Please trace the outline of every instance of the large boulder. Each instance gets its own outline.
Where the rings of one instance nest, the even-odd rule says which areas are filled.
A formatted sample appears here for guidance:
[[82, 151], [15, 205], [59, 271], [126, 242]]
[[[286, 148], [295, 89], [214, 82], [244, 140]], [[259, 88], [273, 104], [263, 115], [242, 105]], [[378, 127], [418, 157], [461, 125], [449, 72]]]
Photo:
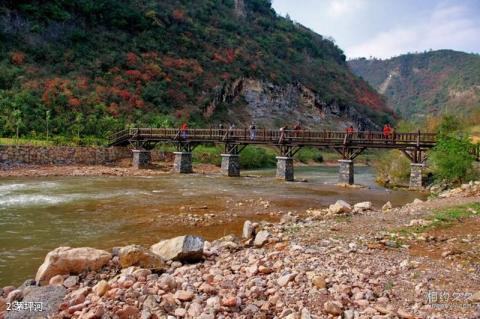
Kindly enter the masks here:
[[105, 251], [87, 247], [77, 248], [63, 247], [59, 247], [48, 253], [43, 263], [38, 270], [36, 276], [35, 280], [41, 284], [48, 283], [49, 280], [56, 275], [61, 275], [78, 274], [85, 271], [95, 271], [100, 269], [107, 264], [112, 257], [112, 255]]
[[270, 237], [271, 236], [269, 232], [265, 230], [261, 230], [255, 237], [254, 244], [255, 247], [260, 247], [264, 245], [268, 240]]
[[181, 236], [166, 240], [160, 242], [151, 246], [151, 251], [155, 254], [167, 260], [172, 260], [184, 262], [185, 261], [197, 261], [202, 259], [203, 255], [204, 239], [197, 236], [188, 235], [186, 236]]
[[45, 286], [43, 287], [35, 287], [29, 290], [29, 291], [24, 297], [22, 301], [22, 305], [32, 305], [32, 310], [29, 307], [7, 312], [5, 319], [29, 319], [46, 318], [58, 312], [59, 307], [63, 300], [67, 292], [66, 288], [62, 286]]
[[255, 224], [248, 220], [246, 221], [245, 222], [243, 226], [242, 234], [242, 238], [244, 239], [249, 239], [254, 238], [255, 234]]
[[337, 200], [337, 202], [336, 203], [329, 206], [329, 211], [334, 214], [343, 214], [350, 213], [352, 210], [352, 208], [350, 204], [342, 200]]
[[146, 249], [139, 245], [131, 245], [120, 248], [118, 253], [119, 259], [119, 263], [122, 268], [126, 268], [132, 266], [137, 266], [143, 268], [155, 270], [164, 270], [168, 269], [168, 266], [163, 258]]
[[364, 201], [366, 202], [360, 202], [355, 204], [354, 207], [354, 211], [361, 211], [359, 212], [366, 210], [371, 210], [373, 207], [372, 202], [368, 201]]

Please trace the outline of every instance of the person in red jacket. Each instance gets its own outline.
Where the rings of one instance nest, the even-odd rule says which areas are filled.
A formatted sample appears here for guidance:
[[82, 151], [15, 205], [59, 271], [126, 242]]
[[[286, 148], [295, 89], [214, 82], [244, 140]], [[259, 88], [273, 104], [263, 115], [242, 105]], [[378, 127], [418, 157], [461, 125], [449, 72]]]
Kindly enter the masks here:
[[389, 124], [385, 124], [383, 130], [383, 135], [385, 139], [389, 139], [388, 138], [391, 132], [391, 128], [390, 128]]
[[188, 137], [188, 126], [186, 122], [184, 122], [181, 126], [180, 130], [181, 134], [181, 136], [184, 140], [185, 139]]

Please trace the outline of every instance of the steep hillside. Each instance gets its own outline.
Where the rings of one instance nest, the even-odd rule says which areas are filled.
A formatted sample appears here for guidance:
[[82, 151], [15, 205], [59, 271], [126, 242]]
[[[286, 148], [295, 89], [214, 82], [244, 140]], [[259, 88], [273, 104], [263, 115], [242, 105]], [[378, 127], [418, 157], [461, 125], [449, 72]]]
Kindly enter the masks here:
[[159, 1], [147, 0], [19, 1], [9, 0], [0, 2], [0, 115], [0, 134], [13, 134], [18, 123], [22, 134], [44, 134], [48, 119], [49, 127], [54, 133], [66, 135], [104, 135], [113, 130], [129, 125], [165, 126], [188, 119], [192, 126], [206, 126], [225, 121], [244, 124], [254, 120], [260, 125], [275, 126], [301, 121], [304, 126], [327, 127], [341, 127], [351, 123], [357, 126], [371, 127], [390, 119], [391, 115], [383, 100], [367, 83], [353, 75], [348, 68], [343, 52], [331, 42], [300, 25], [276, 15], [268, 0], [167, 0]]
[[441, 50], [423, 53], [403, 55], [386, 60], [376, 60], [358, 59], [349, 61], [349, 65], [352, 71], [366, 80], [387, 98], [387, 103], [403, 117], [410, 119], [422, 119], [429, 115], [434, 115], [447, 112], [462, 116], [473, 122], [480, 120], [480, 56], [449, 50]]

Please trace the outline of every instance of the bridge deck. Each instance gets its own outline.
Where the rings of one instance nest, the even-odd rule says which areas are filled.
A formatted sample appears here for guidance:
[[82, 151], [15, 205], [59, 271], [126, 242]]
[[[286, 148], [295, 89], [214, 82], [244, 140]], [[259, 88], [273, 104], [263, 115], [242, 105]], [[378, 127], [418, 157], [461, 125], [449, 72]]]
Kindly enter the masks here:
[[251, 138], [249, 129], [235, 129], [231, 130], [221, 129], [190, 129], [184, 133], [178, 129], [166, 128], [134, 128], [121, 131], [112, 135], [108, 141], [111, 146], [123, 146], [133, 142], [175, 142], [208, 143], [252, 144], [269, 145], [285, 145], [300, 146], [333, 147], [348, 146], [354, 148], [391, 148], [404, 149], [414, 147], [424, 149], [432, 148], [436, 142], [436, 133], [394, 133], [387, 137], [381, 132], [356, 132], [349, 134], [345, 132], [331, 131], [315, 131], [307, 130], [295, 131], [289, 130], [285, 131], [260, 129], [255, 131], [255, 138]]

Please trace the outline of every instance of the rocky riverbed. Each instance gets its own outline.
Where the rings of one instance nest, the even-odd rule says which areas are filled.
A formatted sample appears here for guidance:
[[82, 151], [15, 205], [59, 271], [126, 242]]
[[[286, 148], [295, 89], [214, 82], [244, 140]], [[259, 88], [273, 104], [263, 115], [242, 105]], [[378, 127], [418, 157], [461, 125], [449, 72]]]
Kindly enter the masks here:
[[[257, 223], [245, 222], [242, 237], [228, 236], [212, 242], [193, 236], [182, 236], [160, 242], [148, 248], [135, 245], [115, 248], [110, 252], [89, 248], [58, 248], [48, 254], [35, 279], [26, 281], [22, 286], [0, 288], [0, 318], [36, 318], [40, 315], [55, 318], [170, 318], [288, 318], [292, 319], [325, 318], [480, 318], [480, 237], [478, 229], [480, 222], [480, 182], [464, 185], [460, 188], [443, 192], [433, 199], [426, 201], [416, 200], [410, 204], [395, 208], [387, 203], [382, 207], [373, 207], [369, 201], [352, 205], [340, 200], [325, 209], [315, 209], [283, 215], [280, 223]], [[443, 225], [445, 216], [438, 212], [461, 205], [457, 219]]]
[[[35, 177], [58, 176], [155, 176], [164, 175], [170, 172], [173, 168], [173, 163], [167, 162], [161, 162], [155, 163], [148, 169], [133, 169], [129, 160], [124, 163], [120, 163], [116, 166], [98, 165], [29, 165], [25, 164], [5, 165], [0, 165], [0, 177]], [[194, 164], [195, 173], [205, 173], [220, 172], [220, 168], [211, 164]]]

